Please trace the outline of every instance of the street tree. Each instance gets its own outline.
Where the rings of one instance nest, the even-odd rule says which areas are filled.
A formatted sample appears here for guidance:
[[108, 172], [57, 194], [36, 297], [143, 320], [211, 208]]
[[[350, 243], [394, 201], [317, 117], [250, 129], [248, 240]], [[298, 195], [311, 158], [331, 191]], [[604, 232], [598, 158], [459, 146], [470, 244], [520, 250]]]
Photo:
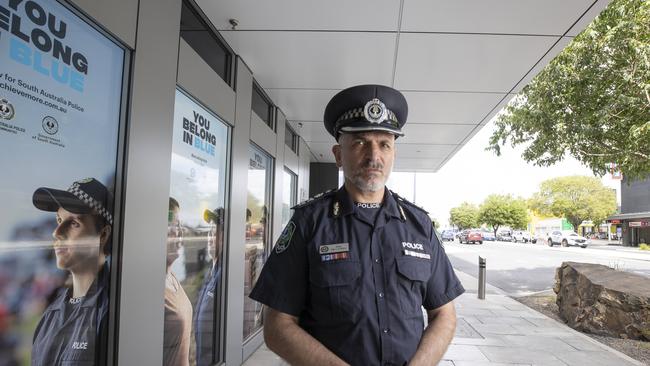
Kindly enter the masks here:
[[614, 190], [604, 186], [598, 178], [583, 176], [566, 176], [547, 180], [541, 183], [539, 192], [536, 192], [530, 200], [531, 206], [535, 211], [543, 215], [566, 218], [576, 230], [581, 223], [586, 220], [592, 220], [594, 225], [600, 225], [607, 217], [616, 212], [616, 194]]
[[581, 33], [532, 80], [509, 104], [495, 122], [496, 128], [490, 140], [488, 149], [499, 155], [501, 148], [509, 142], [511, 146], [521, 145], [525, 147], [522, 158], [539, 166], [548, 166], [563, 160], [569, 154], [590, 168], [597, 175], [607, 174], [610, 163], [616, 164], [623, 175], [633, 179], [644, 177], [650, 170], [650, 80], [650, 1], [638, 0], [613, 0], [587, 28]]
[[450, 223], [455, 226], [462, 230], [468, 228], [477, 227], [479, 223], [478, 220], [478, 209], [475, 205], [465, 202], [463, 202], [460, 206], [452, 208], [450, 211]]
[[488, 196], [480, 206], [478, 219], [480, 223], [484, 223], [490, 227], [496, 236], [498, 229], [503, 226], [509, 226], [512, 228], [524, 228], [527, 224], [528, 220], [526, 202], [522, 199], [516, 199], [509, 195], [503, 195], [493, 194]]

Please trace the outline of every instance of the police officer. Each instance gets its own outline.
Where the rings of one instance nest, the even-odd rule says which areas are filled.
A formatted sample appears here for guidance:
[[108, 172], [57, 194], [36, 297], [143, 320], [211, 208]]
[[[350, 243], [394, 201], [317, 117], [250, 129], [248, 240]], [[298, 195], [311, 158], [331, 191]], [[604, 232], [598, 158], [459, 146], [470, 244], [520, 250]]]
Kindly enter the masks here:
[[97, 365], [105, 361], [106, 349], [105, 345], [107, 326], [109, 265], [107, 259], [110, 254], [113, 218], [113, 200], [112, 195], [105, 186], [94, 178], [88, 178], [73, 183], [67, 191], [50, 188], [38, 188], [33, 195], [33, 203], [36, 208], [46, 211], [56, 212], [57, 225], [53, 233], [57, 268], [70, 272], [70, 286], [63, 287], [58, 293], [55, 300], [47, 307], [35, 330], [32, 351], [32, 365]]
[[213, 351], [215, 343], [214, 336], [219, 334], [215, 330], [214, 319], [219, 310], [215, 311], [215, 306], [219, 306], [219, 299], [215, 299], [215, 294], [218, 294], [221, 283], [221, 260], [223, 248], [224, 222], [224, 208], [218, 208], [212, 211], [208, 210], [204, 210], [204, 220], [211, 225], [208, 233], [207, 250], [212, 260], [212, 265], [205, 277], [197, 299], [194, 317], [194, 332], [196, 344], [196, 366], [207, 366], [213, 364]]
[[[324, 117], [325, 128], [339, 141], [332, 149], [338, 167], [342, 167], [346, 182], [340, 189], [321, 194], [295, 208], [295, 213], [278, 240], [250, 297], [267, 305], [264, 332], [268, 347], [290, 363], [298, 365], [436, 365], [443, 355], [454, 334], [456, 317], [452, 300], [464, 292], [437, 238], [431, 221], [426, 212], [385, 188], [395, 155], [395, 139], [403, 134], [401, 129], [407, 118], [407, 104], [403, 95], [395, 89], [379, 85], [362, 85], [345, 89], [334, 96], [326, 107]], [[428, 312], [428, 324], [425, 329], [421, 307]]]

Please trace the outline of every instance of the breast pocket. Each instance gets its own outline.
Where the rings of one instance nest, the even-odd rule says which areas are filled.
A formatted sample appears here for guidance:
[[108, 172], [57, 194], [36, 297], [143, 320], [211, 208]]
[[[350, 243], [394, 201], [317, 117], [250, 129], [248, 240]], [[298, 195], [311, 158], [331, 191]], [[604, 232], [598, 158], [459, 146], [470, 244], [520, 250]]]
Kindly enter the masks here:
[[317, 319], [331, 322], [331, 326], [350, 322], [354, 323], [358, 321], [361, 309], [359, 288], [361, 272], [360, 262], [357, 260], [342, 260], [340, 261], [324, 262], [312, 267], [310, 271], [310, 280], [312, 284], [312, 304], [314, 311], [314, 315]]
[[405, 257], [396, 258], [396, 264], [398, 275], [398, 289], [400, 297], [400, 305], [404, 314], [414, 316], [421, 316], [421, 308], [423, 299], [426, 294], [426, 283], [432, 275], [431, 263], [429, 259]]

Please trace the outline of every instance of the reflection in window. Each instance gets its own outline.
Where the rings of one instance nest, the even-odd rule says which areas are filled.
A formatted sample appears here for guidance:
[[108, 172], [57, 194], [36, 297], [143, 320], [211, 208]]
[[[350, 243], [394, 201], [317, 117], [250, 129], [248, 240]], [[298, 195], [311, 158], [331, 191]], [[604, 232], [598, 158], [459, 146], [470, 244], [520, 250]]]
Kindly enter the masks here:
[[297, 176], [292, 171], [285, 167], [283, 180], [282, 213], [282, 228], [286, 225], [290, 219], [292, 214], [291, 209], [296, 203], [297, 191]]
[[[163, 347], [163, 365], [196, 365], [200, 366], [218, 363], [223, 359], [220, 349], [223, 343], [222, 310], [221, 306], [224, 241], [225, 202], [226, 192], [229, 133], [228, 127], [215, 115], [181, 91], [177, 89], [174, 110], [174, 124], [170, 178], [170, 191], [167, 239], [167, 272], [164, 295], [165, 303], [165, 315]], [[187, 126], [198, 133], [187, 134]]]
[[252, 300], [248, 297], [258, 278], [266, 258], [266, 254], [269, 248], [269, 229], [271, 221], [270, 215], [271, 209], [270, 204], [272, 168], [272, 160], [267, 154], [255, 147], [251, 146], [249, 151], [248, 188], [246, 218], [245, 247], [244, 300], [244, 318], [243, 335], [245, 339], [262, 327], [262, 305]]

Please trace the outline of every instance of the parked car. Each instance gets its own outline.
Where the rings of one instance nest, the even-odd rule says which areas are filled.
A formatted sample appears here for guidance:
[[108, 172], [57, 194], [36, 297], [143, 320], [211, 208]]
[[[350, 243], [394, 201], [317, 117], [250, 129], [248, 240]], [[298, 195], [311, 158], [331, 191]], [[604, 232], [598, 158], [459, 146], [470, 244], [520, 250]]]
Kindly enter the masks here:
[[455, 237], [455, 232], [451, 230], [445, 230], [441, 233], [441, 237], [442, 241], [454, 241]]
[[483, 233], [482, 231], [483, 241], [495, 241], [496, 239], [496, 237], [493, 232], [484, 231]]
[[471, 242], [472, 244], [476, 243], [481, 244], [483, 243], [483, 238], [481, 232], [477, 230], [462, 230], [460, 237], [459, 235], [459, 240], [461, 244], [465, 242], [465, 243], [469, 244]]
[[583, 237], [571, 230], [564, 230], [560, 231], [554, 231], [548, 236], [547, 241], [547, 245], [552, 246], [558, 243], [564, 247], [569, 246], [579, 246], [585, 248], [591, 243], [589, 239]]
[[525, 231], [514, 231], [512, 235], [512, 241], [516, 243], [517, 242], [527, 243], [531, 240], [531, 236], [529, 232]]
[[511, 242], [512, 240], [512, 235], [510, 231], [500, 231], [502, 232], [498, 232], [496, 236], [496, 240], [501, 241]]

